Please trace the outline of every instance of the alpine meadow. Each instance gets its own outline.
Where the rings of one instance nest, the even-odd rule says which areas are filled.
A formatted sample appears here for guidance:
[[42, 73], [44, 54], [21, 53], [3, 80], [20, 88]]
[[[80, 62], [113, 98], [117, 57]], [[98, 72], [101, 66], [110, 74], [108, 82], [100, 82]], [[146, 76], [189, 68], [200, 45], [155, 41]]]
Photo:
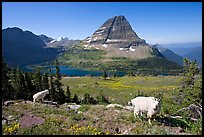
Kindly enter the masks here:
[[2, 126], [2, 135], [202, 135], [202, 54], [201, 50], [202, 46], [201, 34], [202, 26], [202, 2], [171, 2], [165, 3], [159, 2], [53, 2], [2, 2]]

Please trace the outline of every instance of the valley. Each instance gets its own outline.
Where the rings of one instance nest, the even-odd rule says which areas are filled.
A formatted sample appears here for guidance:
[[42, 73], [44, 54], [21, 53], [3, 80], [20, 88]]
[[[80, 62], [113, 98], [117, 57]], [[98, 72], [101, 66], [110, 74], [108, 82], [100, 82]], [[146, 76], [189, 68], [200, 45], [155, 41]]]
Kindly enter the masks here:
[[[44, 6], [37, 8], [36, 13], [41, 11], [36, 17], [31, 13], [24, 14], [27, 9], [23, 12], [24, 17], [19, 17], [16, 21], [22, 22], [13, 27], [2, 28], [2, 134], [5, 135], [198, 135], [202, 134], [202, 56], [201, 47], [196, 48], [183, 52], [183, 49], [171, 49], [156, 42], [173, 42], [174, 47], [177, 46], [176, 42], [189, 40], [199, 40], [198, 33], [194, 34], [192, 30], [192, 20], [179, 23], [179, 19], [183, 20], [177, 15], [177, 11], [171, 16], [171, 12], [166, 13], [162, 10], [166, 8], [151, 6], [138, 7], [132, 3], [126, 11], [133, 10], [124, 16], [119, 14], [126, 6], [105, 6], [103, 9], [96, 6], [89, 7], [86, 11], [93, 10], [89, 13], [81, 12], [83, 8], [76, 8], [77, 3], [60, 3], [59, 10], [57, 7], [58, 3], [49, 8], [56, 10], [53, 12], [45, 8], [50, 6], [46, 2]], [[156, 10], [161, 10], [162, 15], [151, 15]], [[121, 7], [115, 16], [115, 12], [109, 11], [117, 7]], [[142, 10], [147, 11], [153, 7], [152, 11], [145, 15]], [[187, 46], [191, 47], [193, 43], [184, 43], [183, 47]], [[136, 101], [132, 99], [142, 97], [142, 101]], [[101, 15], [96, 12], [101, 9], [104, 15]], [[74, 7], [65, 7], [70, 4], [76, 4]], [[78, 9], [75, 12], [66, 12], [64, 11]], [[148, 122], [148, 118], [152, 120], [152, 124]], [[24, 22], [29, 24], [24, 27]], [[189, 22], [191, 27], [186, 27]], [[32, 29], [32, 32], [25, 29]], [[182, 27], [185, 27], [181, 33]], [[32, 10], [36, 9], [31, 6]], [[186, 17], [189, 19], [190, 15]], [[72, 37], [76, 39], [69, 39]]]

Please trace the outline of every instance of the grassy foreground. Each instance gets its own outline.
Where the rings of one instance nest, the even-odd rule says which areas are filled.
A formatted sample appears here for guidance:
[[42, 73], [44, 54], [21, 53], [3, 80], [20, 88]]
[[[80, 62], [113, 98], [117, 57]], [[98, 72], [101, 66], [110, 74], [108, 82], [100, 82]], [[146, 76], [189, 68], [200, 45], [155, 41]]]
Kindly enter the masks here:
[[[16, 103], [10, 106], [4, 107], [2, 109], [2, 116], [6, 117], [10, 119], [7, 124], [2, 125], [2, 134], [16, 134], [23, 135], [27, 134], [48, 135], [62, 134], [73, 135], [114, 135], [123, 134], [136, 135], [140, 134], [159, 135], [167, 135], [174, 134], [172, 135], [189, 134], [202, 134], [202, 121], [195, 122], [193, 123], [189, 121], [169, 118], [168, 115], [172, 114], [184, 106], [177, 105], [173, 100], [174, 96], [176, 93], [179, 85], [180, 77], [173, 76], [145, 77], [132, 77], [126, 76], [124, 77], [112, 78], [104, 80], [102, 77], [63, 77], [62, 81], [64, 90], [69, 85], [72, 97], [76, 94], [83, 98], [86, 92], [87, 93], [94, 97], [101, 93], [106, 96], [111, 103], [115, 103], [123, 105], [126, 105], [128, 101], [138, 94], [138, 90], [143, 93], [149, 96], [153, 96], [159, 93], [163, 93], [163, 99], [161, 112], [152, 123], [152, 125], [149, 125], [147, 120], [143, 117], [138, 118], [134, 118], [132, 111], [119, 108], [105, 108], [106, 105], [83, 105], [79, 108], [80, 114], [73, 110], [69, 110], [64, 104], [58, 107], [54, 107], [46, 104], [42, 104], [38, 103], [34, 105], [30, 102], [26, 102], [18, 100], [15, 101]], [[39, 123], [35, 125], [18, 125], [27, 119], [35, 119]]]

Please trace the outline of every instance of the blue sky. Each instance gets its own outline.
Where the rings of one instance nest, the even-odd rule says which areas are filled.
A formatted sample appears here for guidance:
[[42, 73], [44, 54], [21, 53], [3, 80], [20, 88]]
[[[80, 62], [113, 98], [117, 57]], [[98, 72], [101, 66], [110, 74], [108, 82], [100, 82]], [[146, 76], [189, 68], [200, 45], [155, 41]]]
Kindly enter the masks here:
[[146, 40], [148, 44], [153, 44], [157, 43], [162, 44], [171, 43], [194, 42], [202, 42], [202, 2], [2, 2], [2, 29], [9, 27], [18, 27], [22, 29], [32, 31], [35, 35], [44, 34], [53, 38], [63, 37], [67, 37], [71, 39], [83, 39], [93, 34], [96, 29], [97, 29], [108, 19], [118, 15], [124, 15], [129, 22], [133, 29], [138, 35], [140, 37]]

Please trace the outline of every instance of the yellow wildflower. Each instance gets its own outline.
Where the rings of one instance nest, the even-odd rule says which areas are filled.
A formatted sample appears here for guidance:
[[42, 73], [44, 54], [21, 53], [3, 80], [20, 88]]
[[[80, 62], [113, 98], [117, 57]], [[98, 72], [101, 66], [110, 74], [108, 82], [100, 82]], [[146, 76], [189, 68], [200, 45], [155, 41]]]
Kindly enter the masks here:
[[111, 133], [107, 131], [106, 133], [107, 135]]

